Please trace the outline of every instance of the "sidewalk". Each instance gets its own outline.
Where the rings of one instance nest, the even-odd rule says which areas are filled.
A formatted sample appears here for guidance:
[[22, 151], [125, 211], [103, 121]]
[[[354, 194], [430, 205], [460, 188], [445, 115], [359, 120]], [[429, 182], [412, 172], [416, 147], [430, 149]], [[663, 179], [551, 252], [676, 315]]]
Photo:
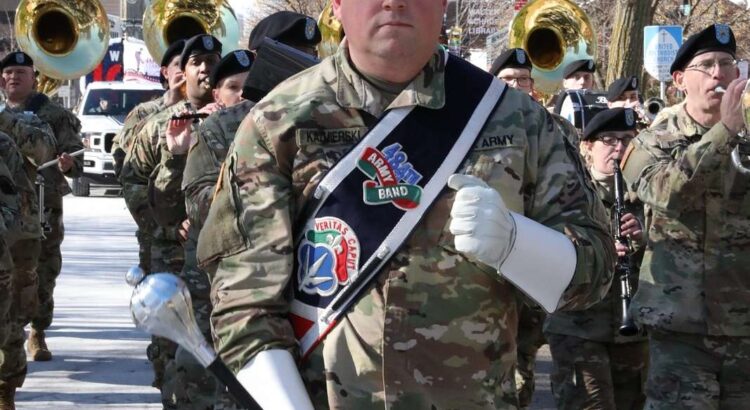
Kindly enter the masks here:
[[137, 261], [137, 246], [134, 234], [135, 228], [122, 198], [80, 198], [66, 196], [64, 201], [66, 236], [63, 245], [63, 267], [55, 293], [56, 310], [53, 325], [47, 332], [47, 342], [54, 356], [51, 362], [29, 362], [29, 373], [24, 386], [17, 394], [17, 409], [92, 409], [161, 409], [158, 391], [150, 386], [152, 374], [150, 364], [144, 355], [150, 336], [135, 329], [129, 314], [129, 299], [131, 291], [124, 281], [124, 272]]

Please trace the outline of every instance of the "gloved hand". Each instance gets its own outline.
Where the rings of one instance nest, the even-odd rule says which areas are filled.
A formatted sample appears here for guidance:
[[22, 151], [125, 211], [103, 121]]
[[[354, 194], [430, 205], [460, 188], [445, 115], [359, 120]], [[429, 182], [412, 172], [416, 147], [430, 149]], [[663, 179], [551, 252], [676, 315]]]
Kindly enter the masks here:
[[452, 220], [449, 227], [450, 231], [454, 236], [454, 242], [456, 250], [494, 268], [499, 271], [501, 266], [512, 250], [516, 235], [516, 224], [500, 195], [495, 189], [491, 188], [482, 180], [474, 176], [459, 174], [453, 174], [448, 180], [448, 186], [457, 191], [455, 200], [451, 212]]
[[313, 406], [292, 356], [287, 350], [271, 349], [260, 352], [237, 373], [237, 379], [258, 404], [265, 410], [313, 410]]

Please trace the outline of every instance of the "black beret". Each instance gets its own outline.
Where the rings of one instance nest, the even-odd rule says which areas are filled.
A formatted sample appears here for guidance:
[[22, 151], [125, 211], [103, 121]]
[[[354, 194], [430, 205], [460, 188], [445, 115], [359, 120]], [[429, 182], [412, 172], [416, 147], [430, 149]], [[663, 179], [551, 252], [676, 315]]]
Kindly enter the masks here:
[[0, 63], [0, 70], [10, 66], [24, 66], [33, 67], [33, 62], [32, 58], [25, 53], [21, 51], [15, 51], [17, 52], [12, 52], [6, 55], [4, 59]]
[[720, 51], [730, 53], [734, 58], [736, 54], [736, 42], [734, 34], [730, 27], [724, 24], [714, 24], [689, 37], [682, 45], [677, 52], [674, 60], [670, 68], [670, 75], [677, 71], [682, 71], [695, 56], [708, 52], [715, 51]]
[[594, 116], [585, 127], [583, 134], [583, 140], [593, 140], [599, 133], [607, 131], [625, 131], [636, 130], [636, 115], [633, 109], [618, 107], [601, 111]]
[[607, 100], [611, 102], [616, 101], [621, 97], [624, 92], [629, 91], [638, 91], [638, 79], [634, 76], [621, 78], [616, 80], [609, 86], [607, 96]]
[[222, 51], [222, 45], [220, 41], [211, 35], [205, 34], [200, 34], [188, 39], [185, 44], [181, 54], [180, 65], [181, 69], [184, 69], [190, 57], [194, 55], [213, 54], [221, 55]]
[[[161, 62], [160, 66], [164, 67], [168, 66], [172, 59], [177, 56], [181, 55], [184, 48], [185, 40], [181, 39], [174, 42], [168, 47], [163, 56]], [[163, 75], [160, 69], [160, 82], [164, 85], [167, 81]]]
[[567, 78], [571, 76], [576, 72], [580, 71], [585, 72], [594, 73], [596, 69], [596, 65], [594, 61], [590, 59], [583, 59], [574, 61], [567, 65], [563, 73], [563, 78]]
[[160, 66], [163, 67], [168, 66], [175, 56], [181, 55], [185, 45], [186, 41], [187, 40], [181, 39], [176, 41], [169, 45], [162, 58]]
[[316, 21], [312, 18], [295, 12], [287, 11], [280, 11], [269, 16], [260, 21], [254, 28], [250, 34], [249, 49], [254, 51], [262, 44], [263, 38], [267, 37], [288, 45], [303, 45], [316, 46], [321, 40], [321, 34]]
[[254, 59], [253, 54], [247, 50], [236, 50], [226, 55], [213, 69], [210, 75], [210, 87], [215, 88], [220, 81], [225, 78], [240, 73], [249, 72]]
[[495, 59], [491, 66], [490, 73], [497, 76], [502, 69], [510, 67], [513, 68], [523, 68], [531, 70], [533, 67], [525, 51], [521, 48], [514, 48], [507, 50]]

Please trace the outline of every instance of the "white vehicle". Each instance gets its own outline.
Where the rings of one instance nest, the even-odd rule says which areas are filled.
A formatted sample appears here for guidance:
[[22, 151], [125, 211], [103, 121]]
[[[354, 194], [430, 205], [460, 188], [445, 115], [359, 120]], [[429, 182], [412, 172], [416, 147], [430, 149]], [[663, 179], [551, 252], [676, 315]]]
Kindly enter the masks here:
[[73, 194], [77, 196], [89, 196], [91, 185], [109, 186], [120, 187], [114, 173], [114, 163], [111, 151], [114, 137], [121, 130], [125, 117], [137, 104], [160, 97], [164, 92], [163, 88], [158, 84], [130, 82], [92, 82], [87, 87], [76, 112], [81, 124], [81, 135], [83, 143], [87, 150], [84, 154], [84, 168], [82, 177], [73, 179], [72, 184]]

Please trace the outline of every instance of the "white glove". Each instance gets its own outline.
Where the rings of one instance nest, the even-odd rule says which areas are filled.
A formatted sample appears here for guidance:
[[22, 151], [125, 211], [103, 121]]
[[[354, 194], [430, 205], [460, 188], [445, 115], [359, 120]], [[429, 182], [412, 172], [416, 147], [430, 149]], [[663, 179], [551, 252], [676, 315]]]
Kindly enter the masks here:
[[574, 276], [577, 259], [574, 245], [565, 235], [521, 215], [509, 212], [499, 193], [490, 187], [483, 181], [473, 176], [454, 174], [448, 179], [448, 186], [458, 191], [451, 212], [452, 220], [449, 228], [454, 237], [455, 248], [466, 255], [495, 268], [502, 276], [538, 303], [548, 312], [553, 312], [558, 306], [564, 291]]
[[296, 365], [292, 356], [288, 351], [280, 349], [273, 349], [260, 352], [237, 374], [237, 379], [260, 406], [265, 410], [314, 410]]
[[498, 270], [508, 256], [515, 242], [516, 230], [515, 222], [500, 195], [496, 190], [491, 188], [482, 180], [474, 176], [459, 174], [452, 174], [448, 180], [448, 187], [457, 190], [456, 197], [451, 212], [452, 220], [449, 227], [450, 231], [454, 236], [454, 242], [456, 250]]

